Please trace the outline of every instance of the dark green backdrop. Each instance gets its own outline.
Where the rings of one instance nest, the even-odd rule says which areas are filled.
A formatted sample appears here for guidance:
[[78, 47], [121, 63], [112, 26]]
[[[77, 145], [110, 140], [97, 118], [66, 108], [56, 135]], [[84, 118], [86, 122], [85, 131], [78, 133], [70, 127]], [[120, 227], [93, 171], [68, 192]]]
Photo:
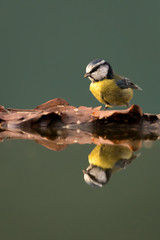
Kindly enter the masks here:
[[62, 97], [69, 101], [70, 104], [77, 105], [86, 105], [90, 106], [99, 104], [88, 91], [89, 81], [83, 77], [87, 63], [96, 58], [100, 58], [105, 59], [111, 63], [115, 71], [128, 77], [143, 88], [144, 92], [138, 92], [132, 102], [140, 104], [145, 111], [159, 112], [157, 101], [159, 93], [159, 83], [158, 78], [160, 69], [159, 66], [160, 53], [159, 48], [160, 37], [159, 24], [159, 9], [160, 5], [159, 1], [120, 1], [116, 0], [94, 1], [48, 1], [35, 1], [1, 0], [0, 5], [0, 26], [1, 34], [0, 43], [1, 49], [0, 60], [1, 72], [0, 70], [1, 86], [1, 90], [0, 103], [8, 107], [17, 107], [24, 108], [33, 107], [47, 100], [57, 97]]
[[[159, 65], [160, 53], [159, 49], [160, 37], [159, 23], [160, 19], [160, 1], [122, 0], [86, 1], [30, 0], [0, 0], [0, 79], [1, 85], [0, 104], [6, 107], [19, 108], [32, 108], [50, 99], [58, 97], [64, 98], [72, 105], [98, 106], [99, 104], [89, 91], [89, 80], [83, 78], [85, 68], [89, 61], [100, 57], [110, 62], [116, 72], [126, 76], [143, 88], [143, 92], [137, 91], [132, 102], [140, 105], [145, 112], [159, 113], [159, 77], [160, 69]], [[28, 141], [6, 141], [0, 145], [1, 156], [0, 163], [0, 234], [2, 240], [37, 239], [122, 239], [158, 239], [159, 233], [159, 203], [160, 199], [159, 188], [159, 146], [157, 141], [151, 150], [147, 149], [141, 150], [142, 154], [126, 171], [115, 174], [110, 183], [103, 190], [89, 188], [83, 181], [83, 176], [81, 170], [87, 166], [87, 156], [94, 146], [86, 146], [74, 145], [60, 153], [56, 153]]]

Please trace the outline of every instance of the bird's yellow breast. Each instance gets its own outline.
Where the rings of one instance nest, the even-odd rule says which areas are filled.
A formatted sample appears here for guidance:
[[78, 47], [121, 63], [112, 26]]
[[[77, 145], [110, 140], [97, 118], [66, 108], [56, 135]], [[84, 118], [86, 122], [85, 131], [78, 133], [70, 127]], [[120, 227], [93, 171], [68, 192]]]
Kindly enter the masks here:
[[96, 82], [90, 84], [90, 90], [95, 97], [96, 97], [98, 101], [104, 104], [107, 104], [111, 106], [120, 106], [125, 105], [129, 103], [133, 96], [133, 90], [130, 88], [125, 89], [121, 89], [116, 83], [116, 80], [112, 79], [104, 79], [104, 80]]

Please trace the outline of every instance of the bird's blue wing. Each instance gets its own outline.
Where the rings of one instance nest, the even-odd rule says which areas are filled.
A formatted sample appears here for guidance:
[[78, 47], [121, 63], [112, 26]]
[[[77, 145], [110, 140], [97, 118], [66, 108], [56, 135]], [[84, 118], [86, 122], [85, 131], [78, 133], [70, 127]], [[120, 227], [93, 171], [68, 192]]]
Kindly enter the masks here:
[[129, 88], [142, 90], [139, 86], [131, 82], [128, 78], [123, 78], [125, 79], [116, 80], [116, 85], [122, 89], [126, 89]]

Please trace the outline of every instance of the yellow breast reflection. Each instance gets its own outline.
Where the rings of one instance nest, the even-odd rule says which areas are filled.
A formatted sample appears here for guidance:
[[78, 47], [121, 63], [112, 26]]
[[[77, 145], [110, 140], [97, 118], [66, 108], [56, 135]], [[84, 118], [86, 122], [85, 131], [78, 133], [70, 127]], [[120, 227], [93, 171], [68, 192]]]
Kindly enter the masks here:
[[89, 163], [95, 166], [102, 167], [100, 168], [107, 169], [111, 169], [114, 167], [115, 163], [119, 161], [120, 159], [124, 159], [129, 160], [132, 156], [132, 150], [128, 147], [124, 145], [121, 145], [116, 144], [112, 145], [97, 145], [88, 156]]

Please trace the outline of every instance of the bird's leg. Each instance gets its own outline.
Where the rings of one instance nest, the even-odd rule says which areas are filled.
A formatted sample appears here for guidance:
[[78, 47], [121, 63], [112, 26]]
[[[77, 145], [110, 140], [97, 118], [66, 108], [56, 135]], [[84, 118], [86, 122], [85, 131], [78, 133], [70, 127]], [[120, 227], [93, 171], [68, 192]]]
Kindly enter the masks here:
[[107, 110], [110, 105], [109, 102], [107, 102], [104, 98], [102, 94], [101, 96], [102, 98], [105, 103], [106, 103], [105, 106], [104, 110]]
[[129, 108], [130, 108], [130, 104], [128, 103], [125, 105]]

